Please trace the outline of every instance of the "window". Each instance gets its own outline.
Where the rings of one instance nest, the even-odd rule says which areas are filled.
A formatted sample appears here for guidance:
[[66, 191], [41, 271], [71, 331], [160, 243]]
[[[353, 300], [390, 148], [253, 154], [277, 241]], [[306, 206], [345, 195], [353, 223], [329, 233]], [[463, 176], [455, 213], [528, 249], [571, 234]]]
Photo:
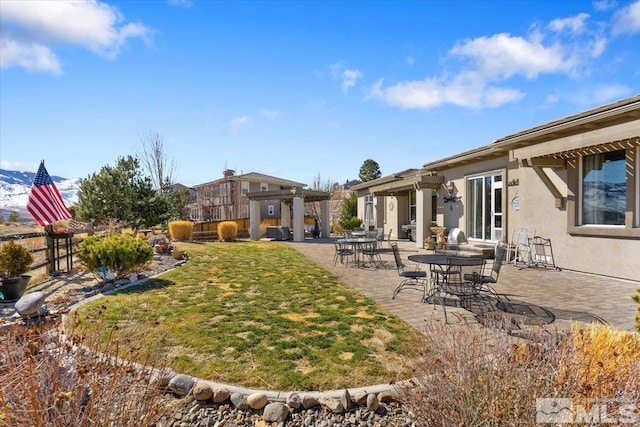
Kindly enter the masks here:
[[625, 225], [626, 193], [625, 150], [618, 150], [605, 153], [583, 156], [581, 182], [582, 187], [581, 220], [582, 225]]
[[261, 183], [261, 192], [269, 191], [268, 190], [268, 184], [266, 183]]
[[409, 196], [409, 218], [412, 224], [416, 219], [417, 217], [416, 214], [416, 191], [410, 191]]
[[470, 178], [467, 181], [467, 192], [466, 196], [467, 216], [467, 227], [468, 237], [481, 240], [498, 241], [502, 240], [502, 192], [503, 188], [502, 173], [494, 174]]
[[364, 224], [368, 226], [373, 226], [374, 224], [373, 196], [374, 197], [375, 196], [369, 194], [365, 196], [365, 205], [364, 220]]
[[242, 195], [246, 195], [249, 191], [250, 193], [250, 183], [247, 181], [242, 181], [241, 184], [241, 191]]
[[275, 206], [273, 205], [268, 205], [268, 216], [274, 216], [275, 214]]

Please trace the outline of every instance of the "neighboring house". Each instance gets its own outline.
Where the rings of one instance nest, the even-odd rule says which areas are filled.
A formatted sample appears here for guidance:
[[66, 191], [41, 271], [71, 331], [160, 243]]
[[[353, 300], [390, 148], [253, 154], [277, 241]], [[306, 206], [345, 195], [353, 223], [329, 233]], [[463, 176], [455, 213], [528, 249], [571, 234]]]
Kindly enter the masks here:
[[359, 198], [359, 216], [365, 218], [368, 204], [373, 214], [373, 226], [401, 231], [415, 219], [414, 234], [417, 246], [422, 246], [424, 239], [431, 237], [430, 225], [461, 228], [471, 244], [490, 246], [501, 241], [509, 241], [511, 231], [517, 227], [535, 228], [535, 235], [551, 239], [555, 264], [562, 268], [640, 281], [640, 271], [637, 260], [640, 256], [640, 94], [498, 139], [491, 144], [426, 164], [420, 169], [411, 169], [353, 187]]
[[[252, 192], [270, 191], [305, 187], [305, 184], [254, 172], [238, 175], [232, 170], [223, 171], [223, 178], [194, 186], [196, 193], [196, 201], [192, 211], [192, 219], [196, 221], [213, 221], [245, 218], [249, 218], [249, 202], [245, 194]], [[280, 218], [280, 200], [261, 202], [260, 218]]]
[[196, 191], [193, 187], [189, 187], [179, 183], [175, 183], [177, 184], [173, 184], [172, 189], [173, 193], [177, 195], [181, 198], [184, 198], [185, 204], [183, 212], [182, 211], [183, 218], [193, 218], [197, 212], [196, 195]]

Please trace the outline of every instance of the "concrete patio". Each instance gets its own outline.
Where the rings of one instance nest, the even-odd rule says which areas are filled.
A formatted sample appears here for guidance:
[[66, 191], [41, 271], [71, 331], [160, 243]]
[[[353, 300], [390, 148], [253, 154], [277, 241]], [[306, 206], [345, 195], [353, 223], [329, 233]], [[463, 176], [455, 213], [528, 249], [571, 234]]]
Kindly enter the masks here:
[[[512, 313], [507, 315], [515, 329], [538, 324], [553, 328], [567, 328], [571, 321], [606, 323], [624, 330], [635, 330], [635, 317], [638, 305], [630, 298], [640, 286], [640, 282], [629, 281], [571, 271], [536, 268], [519, 268], [509, 264], [503, 264], [498, 282], [494, 287], [505, 303], [503, 308]], [[352, 287], [375, 301], [416, 328], [422, 330], [426, 321], [445, 322], [444, 313], [440, 305], [421, 303], [421, 293], [411, 289], [403, 290], [392, 300], [393, 291], [400, 281], [391, 251], [382, 252], [381, 256], [384, 264], [383, 268], [361, 268], [351, 265], [333, 264], [334, 247], [332, 239], [308, 239], [304, 242], [289, 242], [291, 246], [338, 276]], [[448, 324], [478, 324], [479, 310], [469, 311], [454, 305], [453, 299], [447, 303]], [[408, 255], [432, 252], [416, 248], [414, 242], [397, 241], [403, 261], [414, 264], [407, 260]], [[482, 310], [485, 315], [496, 309], [490, 316], [504, 313], [490, 304]], [[428, 265], [420, 265], [420, 269], [428, 269]]]

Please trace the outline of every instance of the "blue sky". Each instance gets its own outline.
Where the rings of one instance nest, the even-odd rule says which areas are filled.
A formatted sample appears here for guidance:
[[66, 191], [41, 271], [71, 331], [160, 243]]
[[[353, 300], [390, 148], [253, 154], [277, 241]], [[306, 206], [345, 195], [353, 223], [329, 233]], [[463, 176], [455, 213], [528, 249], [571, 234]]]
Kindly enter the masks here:
[[318, 174], [323, 182], [355, 179], [365, 158], [377, 160], [384, 176], [483, 145], [506, 135], [640, 93], [640, 0], [632, 1], [305, 1], [261, 2], [189, 1], [1, 1], [0, 6], [0, 166], [7, 169], [35, 171], [43, 158], [51, 175], [84, 178], [121, 156], [139, 153], [142, 136], [157, 131], [164, 139], [166, 152], [176, 164], [176, 180], [189, 186], [220, 178], [225, 165], [238, 173], [259, 172], [310, 184]]

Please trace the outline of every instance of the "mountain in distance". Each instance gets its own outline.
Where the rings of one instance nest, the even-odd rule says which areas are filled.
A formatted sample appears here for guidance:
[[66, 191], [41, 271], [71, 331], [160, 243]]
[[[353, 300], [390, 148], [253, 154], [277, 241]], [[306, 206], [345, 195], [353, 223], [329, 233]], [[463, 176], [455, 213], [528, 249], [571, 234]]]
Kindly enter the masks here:
[[[0, 214], [3, 218], [7, 218], [10, 213], [16, 211], [20, 214], [21, 218], [28, 219], [32, 219], [30, 214], [26, 210], [29, 192], [33, 184], [36, 173], [34, 172], [13, 171], [4, 169], [0, 169]], [[80, 184], [80, 178], [69, 179], [57, 176], [51, 176], [52, 179], [61, 195], [66, 206], [69, 207], [77, 203], [78, 199], [77, 195]]]

